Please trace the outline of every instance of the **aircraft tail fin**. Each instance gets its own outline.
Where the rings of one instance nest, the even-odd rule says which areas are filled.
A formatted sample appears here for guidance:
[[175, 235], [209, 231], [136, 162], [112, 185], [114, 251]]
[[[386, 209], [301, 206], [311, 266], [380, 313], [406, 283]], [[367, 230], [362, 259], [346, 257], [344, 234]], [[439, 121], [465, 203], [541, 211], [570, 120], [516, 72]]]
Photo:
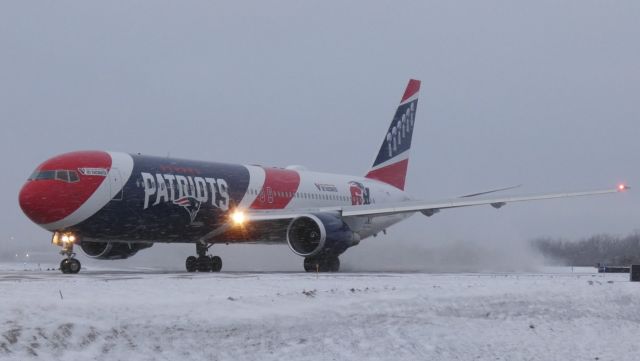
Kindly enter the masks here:
[[418, 80], [410, 79], [399, 105], [372, 166], [365, 177], [383, 182], [404, 190], [405, 182], [408, 166], [409, 156], [417, 106], [419, 89], [421, 82]]

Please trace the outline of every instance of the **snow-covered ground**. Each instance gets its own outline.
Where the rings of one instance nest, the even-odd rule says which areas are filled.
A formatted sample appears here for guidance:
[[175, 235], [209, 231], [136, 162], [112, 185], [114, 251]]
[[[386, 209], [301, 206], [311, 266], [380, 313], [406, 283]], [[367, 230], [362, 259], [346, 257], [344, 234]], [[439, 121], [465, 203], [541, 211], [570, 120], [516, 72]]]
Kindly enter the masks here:
[[636, 360], [640, 358], [640, 283], [629, 283], [627, 274], [595, 274], [593, 269], [554, 269], [538, 274], [450, 274], [372, 273], [309, 274], [299, 273], [241, 273], [193, 274], [144, 270], [118, 271], [84, 269], [79, 275], [63, 275], [56, 271], [25, 270], [23, 264], [2, 264], [0, 268], [0, 360], [53, 359], [76, 360], [464, 360]]

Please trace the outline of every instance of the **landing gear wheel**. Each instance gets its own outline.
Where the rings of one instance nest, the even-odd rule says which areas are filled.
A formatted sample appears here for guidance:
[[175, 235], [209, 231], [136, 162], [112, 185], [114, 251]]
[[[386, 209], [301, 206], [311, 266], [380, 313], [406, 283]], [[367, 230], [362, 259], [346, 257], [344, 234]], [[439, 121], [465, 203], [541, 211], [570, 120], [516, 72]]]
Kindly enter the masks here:
[[79, 272], [81, 268], [81, 264], [77, 259], [73, 258], [66, 258], [68, 259], [63, 259], [60, 264], [60, 270], [65, 274], [75, 274]]
[[75, 274], [79, 272], [81, 268], [81, 264], [77, 259], [73, 258], [69, 259], [69, 269], [70, 273]]
[[60, 270], [65, 274], [75, 274], [79, 272], [81, 268], [81, 264], [78, 260], [74, 258], [75, 254], [73, 251], [74, 242], [62, 242], [62, 249], [60, 252], [60, 254], [66, 257], [60, 262]]
[[193, 256], [189, 256], [186, 260], [185, 264], [188, 272], [219, 272], [222, 268], [222, 259], [217, 256], [211, 256], [207, 254], [209, 249], [214, 243], [209, 244], [197, 242], [196, 245], [196, 249], [197, 257]]
[[308, 257], [304, 259], [304, 263], [303, 263], [305, 271], [308, 272], [316, 272], [317, 266], [319, 266], [319, 265], [316, 259]]
[[195, 272], [197, 269], [197, 258], [194, 256], [188, 256], [185, 263], [186, 269], [189, 272]]
[[305, 258], [304, 263], [304, 268], [306, 272], [338, 272], [340, 267], [340, 261], [338, 256], [324, 256], [320, 257], [309, 257]]
[[197, 258], [197, 270], [200, 272], [211, 272], [213, 264], [212, 260], [210, 256], [201, 256]]
[[70, 273], [68, 263], [69, 265], [69, 259], [63, 259], [60, 263], [60, 269], [64, 275]]
[[218, 256], [213, 256], [212, 258], [211, 256], [212, 271], [215, 272], [220, 272], [222, 268], [222, 259]]

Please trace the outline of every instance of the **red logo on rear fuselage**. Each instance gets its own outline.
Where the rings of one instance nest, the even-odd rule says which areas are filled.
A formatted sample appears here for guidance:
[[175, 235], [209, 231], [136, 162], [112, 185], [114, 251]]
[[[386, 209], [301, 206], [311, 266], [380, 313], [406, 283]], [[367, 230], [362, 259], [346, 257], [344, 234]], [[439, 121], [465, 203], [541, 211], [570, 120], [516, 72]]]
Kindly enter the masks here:
[[370, 193], [369, 188], [364, 186], [362, 183], [352, 181], [349, 182], [351, 197], [352, 205], [363, 205], [370, 204]]

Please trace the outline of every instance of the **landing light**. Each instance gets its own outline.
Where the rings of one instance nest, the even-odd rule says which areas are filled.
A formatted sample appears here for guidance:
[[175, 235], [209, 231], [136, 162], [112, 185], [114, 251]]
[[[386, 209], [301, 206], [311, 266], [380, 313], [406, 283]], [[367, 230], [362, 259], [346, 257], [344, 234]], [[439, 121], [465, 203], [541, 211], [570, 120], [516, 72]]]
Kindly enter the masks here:
[[75, 235], [71, 233], [63, 233], [55, 232], [52, 238], [52, 244], [60, 246], [60, 245], [64, 246], [75, 243], [77, 239]]
[[237, 210], [232, 213], [231, 218], [234, 224], [237, 225], [241, 225], [246, 221], [246, 217], [245, 213], [239, 210]]
[[618, 186], [618, 190], [620, 191], [624, 191], [629, 189], [629, 187], [627, 185], [623, 184], [619, 184]]

